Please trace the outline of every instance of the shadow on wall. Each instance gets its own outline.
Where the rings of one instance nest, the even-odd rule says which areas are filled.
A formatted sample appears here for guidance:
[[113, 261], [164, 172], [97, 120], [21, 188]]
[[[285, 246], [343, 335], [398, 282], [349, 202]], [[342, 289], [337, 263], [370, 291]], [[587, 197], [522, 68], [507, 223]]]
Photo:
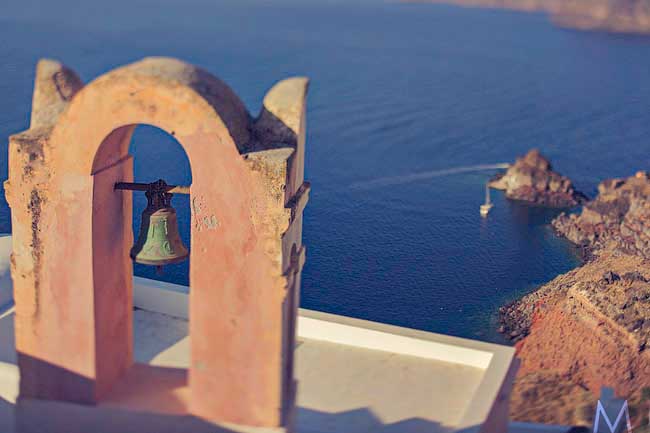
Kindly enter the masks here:
[[14, 329], [13, 312], [11, 310], [6, 313], [2, 313], [0, 309], [0, 369], [4, 362], [14, 366], [16, 362]]
[[426, 433], [477, 433], [481, 430], [476, 426], [458, 430], [456, 428], [421, 418], [412, 418], [388, 424], [383, 423], [369, 408], [361, 408], [349, 411], [336, 413], [327, 413], [299, 407], [297, 411], [297, 433]]
[[11, 234], [2, 234], [0, 237], [0, 314], [13, 302], [13, 286], [10, 273], [10, 256], [12, 248], [11, 241]]
[[14, 431], [14, 404], [0, 397], [0, 431], [4, 432], [13, 433]]
[[445, 433], [452, 432], [452, 429], [430, 421], [416, 418], [397, 422], [392, 424], [385, 424], [367, 408], [361, 408], [349, 411], [336, 413], [328, 413], [302, 408], [297, 408], [297, 424], [299, 433], [327, 433], [352, 431], [362, 433], [368, 432], [377, 433]]
[[150, 363], [164, 352], [173, 348], [178, 344], [183, 345], [183, 349], [184, 353], [189, 353], [189, 325], [188, 321], [161, 314], [154, 315], [150, 314], [143, 314], [143, 311], [136, 308], [133, 315], [134, 324], [133, 329], [133, 342], [134, 358], [137, 362]]
[[0, 235], [0, 432], [13, 432], [13, 398], [16, 392], [16, 359], [14, 337], [13, 314], [9, 309], [13, 302], [13, 288], [10, 271], [11, 235]]
[[14, 348], [14, 335], [13, 316], [9, 313], [0, 313], [0, 432], [13, 432], [14, 421], [13, 417], [14, 413], [14, 403], [18, 390], [18, 370], [16, 366], [16, 356]]

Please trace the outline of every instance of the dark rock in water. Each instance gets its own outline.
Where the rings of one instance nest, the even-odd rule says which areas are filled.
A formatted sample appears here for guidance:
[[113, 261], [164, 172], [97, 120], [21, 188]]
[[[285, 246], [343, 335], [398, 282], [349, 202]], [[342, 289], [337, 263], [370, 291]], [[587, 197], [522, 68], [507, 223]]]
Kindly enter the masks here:
[[517, 159], [515, 163], [504, 173], [491, 180], [489, 186], [496, 189], [504, 190], [508, 198], [550, 207], [573, 207], [586, 201], [586, 196], [575, 189], [571, 181], [553, 170], [549, 160], [542, 155], [537, 149], [533, 149], [523, 157]]

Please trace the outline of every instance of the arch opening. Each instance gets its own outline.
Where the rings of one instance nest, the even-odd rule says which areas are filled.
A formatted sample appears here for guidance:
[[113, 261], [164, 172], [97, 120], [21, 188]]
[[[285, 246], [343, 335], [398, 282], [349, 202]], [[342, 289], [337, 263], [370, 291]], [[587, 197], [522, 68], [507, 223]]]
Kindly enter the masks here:
[[[146, 392], [151, 387], [159, 388], [161, 383], [170, 381], [177, 387], [187, 387], [187, 369], [157, 369], [136, 363], [150, 361], [158, 354], [185, 336], [178, 333], [163, 333], [156, 339], [139, 329], [150, 327], [150, 323], [140, 323], [147, 317], [133, 309], [133, 277], [136, 276], [178, 284], [189, 288], [189, 259], [177, 264], [166, 265], [162, 274], [157, 273], [156, 267], [134, 263], [128, 255], [141, 226], [141, 214], [148, 204], [144, 192], [123, 190], [111, 191], [111, 186], [118, 182], [131, 182], [150, 183], [162, 178], [170, 185], [192, 185], [192, 174], [189, 159], [182, 145], [170, 134], [158, 127], [144, 123], [123, 126], [115, 129], [100, 144], [93, 165], [93, 202], [92, 207], [94, 306], [96, 314], [96, 344], [103, 355], [96, 360], [97, 378], [95, 397], [97, 402], [122, 398], [126, 387], [131, 395], [137, 395], [134, 391]], [[174, 194], [172, 204], [177, 214], [179, 233], [184, 244], [191, 250], [190, 196], [186, 194]], [[174, 411], [187, 410], [187, 404], [172, 399], [165, 404], [175, 407]], [[129, 382], [138, 383], [138, 391], [124, 381], [125, 376]], [[164, 386], [158, 393], [165, 394]]]
[[[186, 153], [181, 144], [170, 134], [157, 127], [144, 124], [140, 124], [135, 127], [128, 152], [134, 157], [134, 178], [136, 182], [150, 183], [163, 178], [169, 185], [191, 185], [192, 181], [191, 167]], [[155, 267], [134, 263], [134, 276], [164, 281], [184, 286], [189, 287], [189, 259], [180, 263], [166, 265], [162, 273], [158, 273]], [[184, 244], [189, 248], [191, 243], [191, 219], [190, 198], [189, 194], [174, 194], [171, 203], [176, 211], [180, 235]], [[133, 205], [133, 233], [136, 238], [140, 230], [141, 220], [141, 215], [147, 204], [146, 196], [142, 193], [133, 193], [132, 197]]]

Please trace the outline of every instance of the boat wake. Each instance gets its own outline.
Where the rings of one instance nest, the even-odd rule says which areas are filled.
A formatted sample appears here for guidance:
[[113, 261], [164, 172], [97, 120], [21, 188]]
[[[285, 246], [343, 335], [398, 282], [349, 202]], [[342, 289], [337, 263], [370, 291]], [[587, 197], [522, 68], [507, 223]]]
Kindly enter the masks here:
[[463, 173], [507, 168], [511, 165], [507, 163], [498, 163], [494, 164], [486, 164], [451, 168], [431, 171], [415, 173], [406, 175], [376, 178], [372, 180], [357, 182], [350, 185], [351, 189], [366, 190], [389, 186], [405, 184], [429, 179], [439, 177]]

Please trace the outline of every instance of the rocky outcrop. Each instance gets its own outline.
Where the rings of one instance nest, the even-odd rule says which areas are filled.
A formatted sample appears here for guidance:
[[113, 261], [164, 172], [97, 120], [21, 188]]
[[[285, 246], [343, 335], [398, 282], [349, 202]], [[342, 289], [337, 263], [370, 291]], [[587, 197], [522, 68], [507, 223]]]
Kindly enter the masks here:
[[548, 159], [543, 156], [537, 149], [533, 149], [524, 156], [517, 159], [515, 163], [504, 173], [498, 175], [488, 183], [491, 188], [503, 190], [508, 198], [551, 207], [572, 207], [586, 201], [585, 195], [575, 190], [571, 181], [567, 178], [554, 171]]
[[650, 175], [646, 172], [638, 172], [635, 176], [625, 179], [611, 179], [603, 181], [598, 188], [599, 193], [596, 199], [586, 204], [580, 214], [562, 214], [551, 223], [558, 233], [575, 243], [584, 246], [589, 253], [597, 255], [602, 251], [608, 250], [650, 258]]
[[630, 178], [607, 180], [600, 184], [598, 197], [584, 206], [580, 214], [562, 214], [552, 223], [558, 233], [583, 246], [589, 255], [584, 265], [553, 280], [532, 293], [500, 309], [501, 331], [516, 341], [518, 355], [522, 362], [512, 395], [511, 414], [514, 419], [529, 421], [565, 424], [588, 425], [595, 411], [594, 405], [603, 386], [612, 387], [618, 395], [628, 400], [636, 423], [642, 422], [650, 399], [650, 200], [650, 176], [643, 171]]
[[447, 3], [470, 7], [500, 8], [534, 12], [540, 11], [548, 13], [554, 23], [560, 26], [586, 30], [593, 30], [628, 33], [650, 33], [650, 0], [403, 0], [410, 2]]

